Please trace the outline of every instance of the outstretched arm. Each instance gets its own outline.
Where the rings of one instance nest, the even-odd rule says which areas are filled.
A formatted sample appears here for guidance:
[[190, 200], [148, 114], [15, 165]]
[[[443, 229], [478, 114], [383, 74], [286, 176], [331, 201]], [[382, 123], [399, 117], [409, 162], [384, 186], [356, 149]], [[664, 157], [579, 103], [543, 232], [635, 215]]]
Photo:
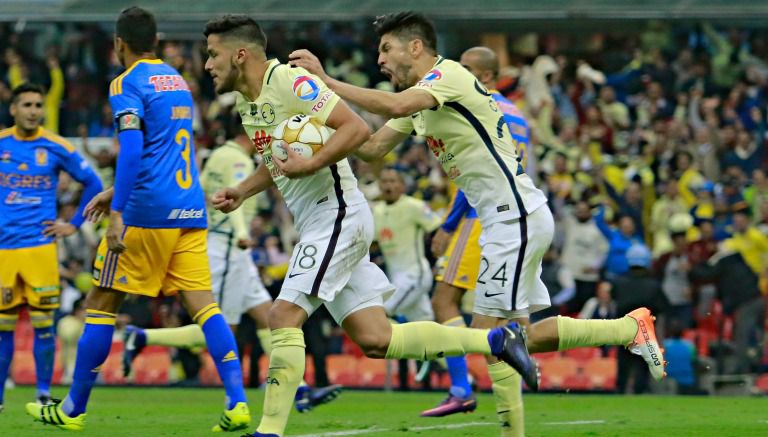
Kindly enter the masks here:
[[387, 154], [396, 146], [405, 140], [410, 134], [400, 132], [385, 125], [378, 130], [356, 151], [355, 155], [361, 159], [367, 162], [378, 160]]
[[426, 91], [418, 89], [410, 89], [397, 93], [379, 90], [362, 88], [339, 81], [328, 76], [325, 72], [316, 56], [307, 50], [302, 49], [292, 52], [289, 56], [289, 64], [304, 68], [309, 72], [318, 76], [335, 92], [343, 99], [370, 112], [382, 115], [389, 118], [398, 118], [410, 115], [419, 111], [438, 106], [438, 101], [433, 95]]

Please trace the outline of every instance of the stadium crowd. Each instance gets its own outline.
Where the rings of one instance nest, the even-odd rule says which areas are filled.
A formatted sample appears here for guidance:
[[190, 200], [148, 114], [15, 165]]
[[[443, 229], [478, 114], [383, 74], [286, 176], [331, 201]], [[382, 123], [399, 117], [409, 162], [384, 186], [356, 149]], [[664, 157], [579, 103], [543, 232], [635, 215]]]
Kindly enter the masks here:
[[[545, 259], [542, 275], [554, 303], [548, 314], [579, 314], [583, 318], [612, 318], [638, 306], [648, 306], [663, 316], [662, 335], [668, 337], [669, 372], [680, 386], [693, 387], [695, 366], [688, 357], [709, 355], [709, 343], [723, 337], [716, 350], [730, 350], [717, 371], [724, 373], [751, 373], [761, 371], [768, 277], [768, 159], [766, 148], [768, 72], [768, 32], [717, 29], [708, 24], [674, 28], [670, 23], [654, 22], [635, 32], [622, 35], [595, 33], [575, 41], [559, 34], [519, 35], [510, 39], [510, 65], [502, 68], [497, 89], [524, 110], [531, 127], [529, 172], [546, 192], [557, 222], [556, 240]], [[107, 187], [114, 177], [115, 148], [88, 147], [93, 138], [115, 136], [107, 95], [108, 83], [121, 71], [111, 52], [111, 36], [96, 25], [66, 23], [25, 30], [6, 23], [0, 24], [0, 129], [12, 125], [9, 104], [10, 89], [27, 80], [47, 85], [46, 127], [66, 137], [80, 137]], [[330, 74], [361, 86], [389, 87], [375, 65], [376, 35], [353, 24], [323, 26], [316, 23], [294, 32], [279, 24], [269, 28], [270, 53], [284, 61], [291, 49], [309, 48], [321, 58]], [[204, 70], [204, 42], [162, 41], [162, 58], [183, 73], [195, 98], [195, 140], [201, 165], [207, 152], [238, 133], [232, 95], [216, 96]], [[278, 291], [295, 235], [285, 206], [275, 189], [259, 199], [259, 213], [251, 225], [253, 257], [273, 295]], [[63, 290], [61, 339], [77, 342], [80, 297], [89, 287], [89, 271], [100, 229], [88, 224], [59, 245]], [[435, 211], [446, 210], [452, 188], [420, 138], [413, 137], [386, 159], [404, 173], [410, 194], [428, 201]], [[148, 326], [178, 326], [185, 323], [180, 305], [171, 299], [157, 302], [140, 297], [123, 306], [122, 322]], [[76, 211], [79, 187], [63, 176], [59, 187], [60, 215], [66, 219]], [[377, 167], [355, 161], [355, 170], [365, 194], [372, 200], [378, 197]], [[328, 318], [321, 317], [307, 332], [333, 332]], [[384, 120], [364, 113], [371, 126], [378, 127]], [[184, 369], [194, 375], [194, 354]], [[329, 351], [342, 349], [338, 338]], [[465, 49], [479, 42], [467, 39]], [[309, 345], [324, 340], [308, 338]]]

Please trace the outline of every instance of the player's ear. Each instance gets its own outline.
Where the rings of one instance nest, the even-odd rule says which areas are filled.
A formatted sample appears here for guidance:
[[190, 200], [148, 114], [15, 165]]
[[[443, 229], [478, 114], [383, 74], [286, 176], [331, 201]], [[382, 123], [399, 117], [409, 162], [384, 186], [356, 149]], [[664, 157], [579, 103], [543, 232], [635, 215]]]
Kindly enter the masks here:
[[410, 54], [415, 57], [419, 55], [423, 50], [423, 42], [419, 39], [412, 39], [411, 41], [410, 39], [408, 46]]
[[234, 60], [238, 66], [244, 64], [246, 59], [247, 59], [248, 51], [246, 48], [242, 47], [235, 50], [234, 55]]

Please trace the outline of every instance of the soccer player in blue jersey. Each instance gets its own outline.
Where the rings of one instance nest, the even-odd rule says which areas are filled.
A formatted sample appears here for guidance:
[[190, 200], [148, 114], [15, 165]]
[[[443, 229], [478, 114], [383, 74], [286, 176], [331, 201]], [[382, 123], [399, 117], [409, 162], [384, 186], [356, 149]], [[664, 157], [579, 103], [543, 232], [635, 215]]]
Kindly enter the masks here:
[[[37, 401], [42, 405], [50, 402], [50, 385], [54, 366], [55, 342], [53, 327], [53, 310], [59, 307], [60, 286], [57, 255], [54, 239], [74, 234], [83, 222], [82, 213], [86, 205], [103, 187], [95, 172], [68, 141], [42, 128], [44, 93], [42, 87], [32, 84], [22, 84], [13, 90], [10, 109], [15, 125], [0, 132], [0, 413], [3, 409], [4, 384], [8, 376], [14, 351], [14, 333], [20, 307], [27, 304], [34, 331], [33, 353], [36, 367]], [[71, 223], [57, 222], [56, 188], [60, 171], [65, 171], [84, 186], [79, 209]]]
[[115, 53], [127, 70], [110, 84], [110, 100], [120, 144], [114, 188], [99, 194], [87, 211], [104, 211], [106, 203], [111, 206], [109, 225], [106, 234], [99, 247], [94, 267], [94, 289], [88, 294], [85, 330], [79, 342], [73, 383], [64, 401], [45, 406], [27, 403], [27, 412], [37, 420], [69, 430], [83, 430], [87, 401], [101, 366], [108, 356], [112, 340], [116, 314], [127, 293], [154, 296], [179, 292], [188, 311], [204, 333], [207, 345], [226, 391], [226, 409], [213, 431], [231, 431], [248, 427], [250, 418], [242, 382], [241, 367], [234, 338], [212, 295], [209, 266], [206, 249], [207, 221], [204, 196], [198, 178], [192, 140], [192, 96], [185, 81], [177, 71], [155, 57], [156, 25], [153, 15], [141, 8], [131, 7], [122, 11], [116, 22]]
[[[450, 326], [466, 326], [460, 311], [460, 303], [465, 291], [476, 289], [481, 260], [481, 250], [479, 239], [482, 229], [477, 213], [470, 205], [463, 191], [457, 190], [449, 213], [432, 240], [433, 255], [442, 256], [432, 302], [437, 322]], [[521, 111], [495, 89], [499, 68], [498, 58], [491, 48], [479, 46], [465, 50], [460, 59], [461, 65], [473, 74], [482, 85], [486, 87], [504, 115], [495, 128], [500, 129], [507, 128], [518, 154], [518, 161], [525, 170], [529, 162], [529, 126]], [[468, 369], [465, 357], [446, 357], [451, 383], [448, 397], [435, 407], [422, 412], [422, 417], [440, 417], [462, 412], [473, 412], [476, 408], [477, 402], [468, 378]]]

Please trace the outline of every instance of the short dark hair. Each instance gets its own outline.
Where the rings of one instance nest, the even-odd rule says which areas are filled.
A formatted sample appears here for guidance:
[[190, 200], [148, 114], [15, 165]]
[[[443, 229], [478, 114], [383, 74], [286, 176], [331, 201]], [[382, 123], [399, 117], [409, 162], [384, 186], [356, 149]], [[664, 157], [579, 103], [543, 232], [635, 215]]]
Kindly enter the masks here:
[[265, 50], [267, 46], [267, 38], [261, 26], [252, 18], [243, 14], [229, 14], [210, 20], [205, 26], [203, 34], [207, 37], [212, 34], [216, 34], [226, 38], [233, 38], [258, 44]]
[[45, 93], [44, 88], [40, 85], [32, 83], [27, 82], [23, 83], [12, 90], [12, 103], [17, 102], [21, 94], [30, 92], [39, 94], [44, 97]]
[[154, 51], [155, 49], [157, 37], [157, 26], [154, 16], [148, 11], [139, 7], [134, 6], [125, 9], [121, 12], [116, 22], [116, 36], [122, 39], [128, 46], [132, 52], [139, 54]]
[[393, 13], [377, 17], [373, 24], [379, 37], [389, 33], [393, 33], [400, 38], [415, 39], [420, 39], [423, 43], [425, 47], [433, 53], [437, 53], [437, 40], [435, 26], [428, 18], [422, 14], [411, 11], [404, 11], [406, 12]]

